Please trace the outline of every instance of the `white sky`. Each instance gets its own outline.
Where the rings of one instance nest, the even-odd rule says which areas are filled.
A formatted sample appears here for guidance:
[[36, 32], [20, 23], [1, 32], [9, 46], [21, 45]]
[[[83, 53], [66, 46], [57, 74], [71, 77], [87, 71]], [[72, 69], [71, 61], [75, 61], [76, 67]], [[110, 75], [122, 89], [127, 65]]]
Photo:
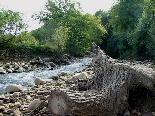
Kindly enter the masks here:
[[[20, 12], [24, 14], [24, 21], [29, 25], [28, 30], [32, 30], [37, 28], [40, 27], [40, 26], [38, 21], [34, 21], [31, 17], [34, 13], [39, 13], [39, 11], [40, 11], [44, 8], [45, 2], [48, 0], [0, 0], [0, 9], [2, 8], [9, 9], [11, 10]], [[101, 9], [106, 11], [110, 9], [114, 2], [114, 0], [73, 0], [79, 2], [80, 2], [82, 8], [85, 14], [86, 13], [95, 14], [95, 12], [99, 10], [100, 9]]]

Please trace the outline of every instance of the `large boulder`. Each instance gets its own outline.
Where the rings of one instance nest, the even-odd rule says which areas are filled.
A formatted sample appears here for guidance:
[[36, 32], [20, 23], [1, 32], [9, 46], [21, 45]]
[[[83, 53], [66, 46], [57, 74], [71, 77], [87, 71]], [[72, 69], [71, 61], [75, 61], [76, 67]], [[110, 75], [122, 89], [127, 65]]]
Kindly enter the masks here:
[[2, 68], [4, 67], [0, 67], [0, 74], [5, 74], [7, 72]]
[[29, 103], [28, 110], [33, 110], [37, 108], [41, 103], [42, 102], [38, 99], [34, 99], [30, 104]]
[[36, 86], [37, 85], [42, 85], [46, 82], [45, 81], [39, 78], [37, 78], [34, 80]]
[[8, 93], [16, 92], [23, 91], [23, 89], [21, 85], [13, 84], [8, 85], [5, 89], [5, 91]]

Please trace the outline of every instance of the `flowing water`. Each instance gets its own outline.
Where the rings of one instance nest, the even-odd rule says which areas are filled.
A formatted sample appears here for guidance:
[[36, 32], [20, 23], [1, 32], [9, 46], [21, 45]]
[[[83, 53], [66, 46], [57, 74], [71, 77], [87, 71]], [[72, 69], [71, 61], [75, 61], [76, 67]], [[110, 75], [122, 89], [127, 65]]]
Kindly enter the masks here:
[[6, 86], [10, 84], [16, 84], [21, 85], [25, 88], [32, 87], [34, 84], [34, 79], [38, 77], [38, 78], [47, 79], [52, 76], [54, 76], [60, 74], [62, 72], [64, 72], [70, 74], [80, 71], [81, 71], [87, 67], [91, 62], [91, 59], [89, 58], [86, 58], [82, 59], [74, 60], [70, 65], [66, 65], [58, 67], [52, 70], [47, 69], [41, 70], [43, 69], [38, 69], [34, 71], [19, 73], [12, 73], [1, 75], [0, 73], [0, 93], [4, 93], [5, 91]]

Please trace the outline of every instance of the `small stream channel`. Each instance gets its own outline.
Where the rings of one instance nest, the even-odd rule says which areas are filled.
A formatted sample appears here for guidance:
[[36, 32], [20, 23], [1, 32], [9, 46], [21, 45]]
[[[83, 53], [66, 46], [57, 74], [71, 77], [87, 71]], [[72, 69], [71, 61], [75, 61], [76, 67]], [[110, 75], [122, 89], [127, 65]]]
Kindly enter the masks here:
[[21, 85], [25, 88], [32, 87], [34, 84], [34, 79], [38, 77], [38, 78], [47, 79], [51, 77], [52, 76], [60, 74], [62, 72], [69, 73], [67, 74], [72, 74], [76, 72], [81, 71], [87, 67], [91, 62], [91, 58], [84, 58], [82, 59], [75, 60], [69, 65], [60, 66], [52, 70], [47, 69], [41, 70], [43, 69], [38, 69], [34, 71], [19, 73], [15, 73], [3, 74], [5, 75], [1, 74], [0, 75], [0, 94], [4, 93], [5, 91], [6, 86], [10, 84], [16, 84]]

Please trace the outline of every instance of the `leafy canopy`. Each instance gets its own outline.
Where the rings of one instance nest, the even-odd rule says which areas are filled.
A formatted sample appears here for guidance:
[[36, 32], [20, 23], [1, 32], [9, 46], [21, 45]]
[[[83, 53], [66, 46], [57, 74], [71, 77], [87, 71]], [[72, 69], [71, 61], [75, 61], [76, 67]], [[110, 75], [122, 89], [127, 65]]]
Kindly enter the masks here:
[[24, 22], [23, 24], [22, 19], [20, 15], [22, 15], [18, 12], [13, 12], [15, 11], [1, 9], [0, 12], [0, 44], [5, 44], [11, 41], [15, 36], [16, 35], [17, 35], [20, 30], [24, 27]]

